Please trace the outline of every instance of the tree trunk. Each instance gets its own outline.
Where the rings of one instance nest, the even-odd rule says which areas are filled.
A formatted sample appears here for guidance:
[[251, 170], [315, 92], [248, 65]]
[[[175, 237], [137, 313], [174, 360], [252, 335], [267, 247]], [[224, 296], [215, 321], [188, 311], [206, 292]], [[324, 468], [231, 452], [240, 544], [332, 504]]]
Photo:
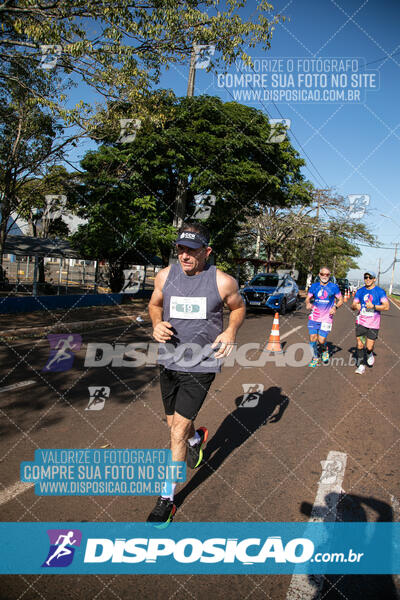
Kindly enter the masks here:
[[4, 251], [4, 247], [6, 236], [6, 227], [3, 227], [4, 221], [2, 221], [0, 225], [0, 274], [2, 273], [3, 257]]
[[45, 278], [45, 270], [44, 257], [40, 256], [38, 262], [38, 283], [40, 284], [44, 284], [46, 283]]
[[123, 287], [124, 281], [124, 275], [123, 271], [124, 267], [123, 263], [119, 262], [115, 262], [109, 261], [109, 284], [112, 293], [119, 293]]
[[4, 187], [4, 191], [2, 197], [0, 201], [0, 211], [1, 215], [0, 230], [0, 267], [2, 267], [3, 258], [4, 250], [4, 246], [8, 232], [7, 231], [8, 222], [10, 217], [11, 211], [10, 195], [11, 191], [11, 173], [8, 169], [5, 174]]
[[173, 224], [175, 227], [180, 228], [182, 224], [185, 219], [186, 211], [186, 205], [187, 193], [185, 181], [180, 177], [178, 181], [176, 196], [175, 205], [175, 210]]

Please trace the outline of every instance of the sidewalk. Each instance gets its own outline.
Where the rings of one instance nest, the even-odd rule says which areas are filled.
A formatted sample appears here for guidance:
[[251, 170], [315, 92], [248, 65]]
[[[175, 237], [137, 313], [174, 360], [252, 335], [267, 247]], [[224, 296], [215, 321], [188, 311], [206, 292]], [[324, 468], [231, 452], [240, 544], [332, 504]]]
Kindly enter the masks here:
[[0, 338], [20, 338], [43, 337], [50, 333], [69, 333], [75, 331], [81, 332], [98, 327], [103, 327], [136, 321], [137, 316], [148, 321], [147, 309], [148, 299], [135, 299], [126, 304], [111, 306], [100, 306], [50, 311], [37, 311], [30, 313], [0, 314]]

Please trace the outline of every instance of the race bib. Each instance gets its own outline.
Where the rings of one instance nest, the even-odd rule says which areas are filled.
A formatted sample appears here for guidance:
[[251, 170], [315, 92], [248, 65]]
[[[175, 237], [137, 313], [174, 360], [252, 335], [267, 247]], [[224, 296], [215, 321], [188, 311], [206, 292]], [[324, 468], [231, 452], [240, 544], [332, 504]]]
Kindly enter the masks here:
[[170, 318], [185, 319], [207, 319], [207, 297], [183, 297], [171, 296], [170, 303]]
[[320, 329], [323, 331], [331, 331], [332, 327], [332, 323], [326, 322], [322, 322], [321, 325]]

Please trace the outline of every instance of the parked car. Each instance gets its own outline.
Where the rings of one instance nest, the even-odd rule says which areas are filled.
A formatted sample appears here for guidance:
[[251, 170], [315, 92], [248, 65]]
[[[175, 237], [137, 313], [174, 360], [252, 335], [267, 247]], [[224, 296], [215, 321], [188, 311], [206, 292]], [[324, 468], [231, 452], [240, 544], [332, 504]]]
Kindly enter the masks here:
[[280, 314], [285, 314], [288, 309], [293, 309], [297, 306], [298, 292], [298, 287], [293, 278], [289, 275], [281, 275], [274, 273], [259, 273], [248, 283], [240, 290], [242, 296], [247, 307], [253, 309], [267, 309], [280, 312]]
[[348, 279], [346, 278], [338, 278], [337, 280], [337, 284], [339, 287], [342, 294], [347, 290], [347, 291], [351, 291], [351, 286]]

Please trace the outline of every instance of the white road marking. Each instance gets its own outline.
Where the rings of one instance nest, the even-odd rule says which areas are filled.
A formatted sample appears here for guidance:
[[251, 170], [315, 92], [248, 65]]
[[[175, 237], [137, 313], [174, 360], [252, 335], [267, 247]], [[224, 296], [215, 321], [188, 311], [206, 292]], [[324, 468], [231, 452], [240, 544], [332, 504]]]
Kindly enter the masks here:
[[395, 496], [391, 495], [391, 497], [390, 495], [393, 512], [393, 521], [395, 522], [399, 522], [400, 520], [400, 503], [398, 499]]
[[287, 332], [280, 337], [281, 341], [282, 340], [289, 336], [293, 333], [299, 330], [300, 328], [301, 330], [303, 326], [300, 325]]
[[28, 380], [20, 382], [1, 388], [0, 389], [0, 393], [18, 389], [26, 386], [35, 384], [37, 382], [34, 380]]
[[[316, 496], [309, 521], [312, 522], [335, 522], [337, 514], [337, 505], [340, 497], [347, 459], [347, 454], [335, 451], [330, 451], [326, 460], [321, 462], [322, 472], [320, 479]], [[324, 577], [322, 574], [314, 575], [298, 574], [294, 574], [288, 589], [286, 600], [319, 600], [323, 585]]]
[[389, 300], [399, 311], [400, 309], [399, 305], [390, 298], [389, 299]]
[[[400, 504], [399, 499], [392, 495], [390, 496], [393, 513], [393, 522], [400, 522]], [[400, 576], [399, 574], [395, 574], [393, 575], [393, 579], [396, 589], [398, 598], [400, 598]]]
[[29, 489], [34, 487], [34, 483], [31, 483], [18, 481], [18, 482], [1, 491], [0, 494], [0, 505], [4, 504], [12, 500], [17, 496]]

